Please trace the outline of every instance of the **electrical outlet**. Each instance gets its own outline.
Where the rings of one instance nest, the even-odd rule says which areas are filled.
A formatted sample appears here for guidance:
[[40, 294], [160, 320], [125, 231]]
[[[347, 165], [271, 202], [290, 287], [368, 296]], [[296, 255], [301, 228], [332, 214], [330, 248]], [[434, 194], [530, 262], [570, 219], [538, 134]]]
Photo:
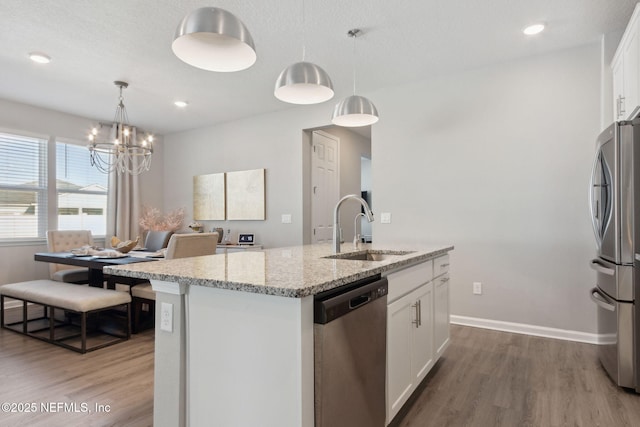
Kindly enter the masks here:
[[163, 302], [161, 305], [161, 316], [160, 329], [168, 332], [172, 332], [173, 328], [172, 320], [173, 314], [173, 305], [169, 303]]
[[282, 214], [281, 217], [281, 222], [284, 224], [289, 224], [292, 222], [292, 218], [291, 214]]
[[391, 213], [383, 212], [380, 215], [380, 222], [384, 224], [388, 224], [391, 223]]
[[480, 295], [482, 294], [482, 283], [480, 282], [473, 282], [473, 294]]

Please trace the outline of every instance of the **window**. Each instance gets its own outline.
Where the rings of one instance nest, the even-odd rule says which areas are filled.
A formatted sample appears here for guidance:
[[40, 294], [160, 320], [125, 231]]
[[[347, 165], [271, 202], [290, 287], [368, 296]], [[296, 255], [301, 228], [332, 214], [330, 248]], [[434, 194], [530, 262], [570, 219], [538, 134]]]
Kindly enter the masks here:
[[107, 197], [108, 191], [108, 175], [102, 174], [90, 165], [88, 150], [85, 146], [22, 135], [0, 132], [0, 244], [9, 245], [36, 239], [39, 243], [46, 239], [46, 232], [48, 228], [67, 229], [89, 229], [95, 237], [100, 237], [106, 234]]
[[47, 228], [47, 141], [43, 139], [0, 133], [0, 240], [21, 240], [45, 237]]
[[89, 229], [94, 236], [104, 236], [106, 232], [106, 224], [108, 181], [108, 175], [100, 172], [90, 164], [88, 151], [86, 147], [72, 144], [56, 142], [56, 187], [58, 214], [58, 230], [75, 229]]

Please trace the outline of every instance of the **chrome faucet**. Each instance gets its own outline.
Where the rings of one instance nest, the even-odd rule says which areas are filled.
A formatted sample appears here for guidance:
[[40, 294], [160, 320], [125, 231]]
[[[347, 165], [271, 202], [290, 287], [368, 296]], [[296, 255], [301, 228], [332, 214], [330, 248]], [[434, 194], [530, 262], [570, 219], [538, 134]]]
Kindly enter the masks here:
[[333, 253], [340, 253], [340, 230], [339, 213], [340, 207], [345, 200], [353, 199], [357, 201], [361, 204], [364, 209], [364, 213], [369, 223], [374, 221], [373, 213], [365, 200], [358, 196], [354, 194], [350, 194], [345, 196], [338, 201], [335, 207], [334, 212], [333, 237]]

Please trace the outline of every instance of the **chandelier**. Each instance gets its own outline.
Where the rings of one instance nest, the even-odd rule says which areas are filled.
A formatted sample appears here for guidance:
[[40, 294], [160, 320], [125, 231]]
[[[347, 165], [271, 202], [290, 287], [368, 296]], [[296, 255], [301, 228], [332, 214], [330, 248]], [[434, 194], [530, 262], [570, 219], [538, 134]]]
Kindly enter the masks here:
[[122, 89], [128, 87], [128, 83], [121, 81], [115, 81], [114, 84], [119, 87], [120, 95], [113, 122], [110, 126], [110, 137], [103, 139], [99, 139], [99, 131], [105, 124], [100, 123], [99, 128], [94, 127], [88, 137], [90, 142], [88, 148], [90, 152], [90, 159], [91, 165], [96, 167], [100, 172], [109, 173], [114, 171], [136, 175], [149, 170], [153, 151], [153, 135], [148, 135], [142, 139], [138, 139], [136, 129], [128, 124], [128, 116], [123, 101]]

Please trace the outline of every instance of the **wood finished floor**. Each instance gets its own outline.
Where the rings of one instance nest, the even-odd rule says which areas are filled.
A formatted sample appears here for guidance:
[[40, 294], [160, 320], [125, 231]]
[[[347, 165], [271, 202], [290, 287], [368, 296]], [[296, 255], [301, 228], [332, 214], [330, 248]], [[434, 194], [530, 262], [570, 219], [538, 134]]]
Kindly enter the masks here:
[[[133, 335], [131, 340], [88, 353], [84, 355], [0, 328], [0, 403], [10, 402], [18, 404], [37, 403], [37, 413], [9, 413], [0, 410], [0, 426], [40, 427], [75, 426], [120, 426], [143, 427], [152, 425], [153, 395], [154, 330]], [[40, 404], [51, 405], [54, 410], [58, 402], [77, 405], [69, 408], [79, 412], [68, 412], [62, 407], [59, 412], [42, 412]], [[95, 404], [109, 405], [110, 412], [96, 412]], [[86, 404], [91, 413], [85, 413], [82, 404]]]
[[[445, 355], [434, 368], [415, 396], [392, 423], [392, 427], [469, 426], [476, 427], [515, 426], [600, 426], [607, 427], [640, 426], [640, 396], [615, 387], [608, 378], [597, 361], [596, 346], [452, 325], [452, 342]], [[5, 330], [0, 330], [0, 402], [34, 403], [58, 402], [87, 403], [92, 410], [96, 404], [110, 405], [111, 411], [107, 413], [57, 413], [15, 414], [0, 412], [0, 426], [151, 426], [153, 407], [153, 330], [136, 335], [129, 341], [82, 355]]]

